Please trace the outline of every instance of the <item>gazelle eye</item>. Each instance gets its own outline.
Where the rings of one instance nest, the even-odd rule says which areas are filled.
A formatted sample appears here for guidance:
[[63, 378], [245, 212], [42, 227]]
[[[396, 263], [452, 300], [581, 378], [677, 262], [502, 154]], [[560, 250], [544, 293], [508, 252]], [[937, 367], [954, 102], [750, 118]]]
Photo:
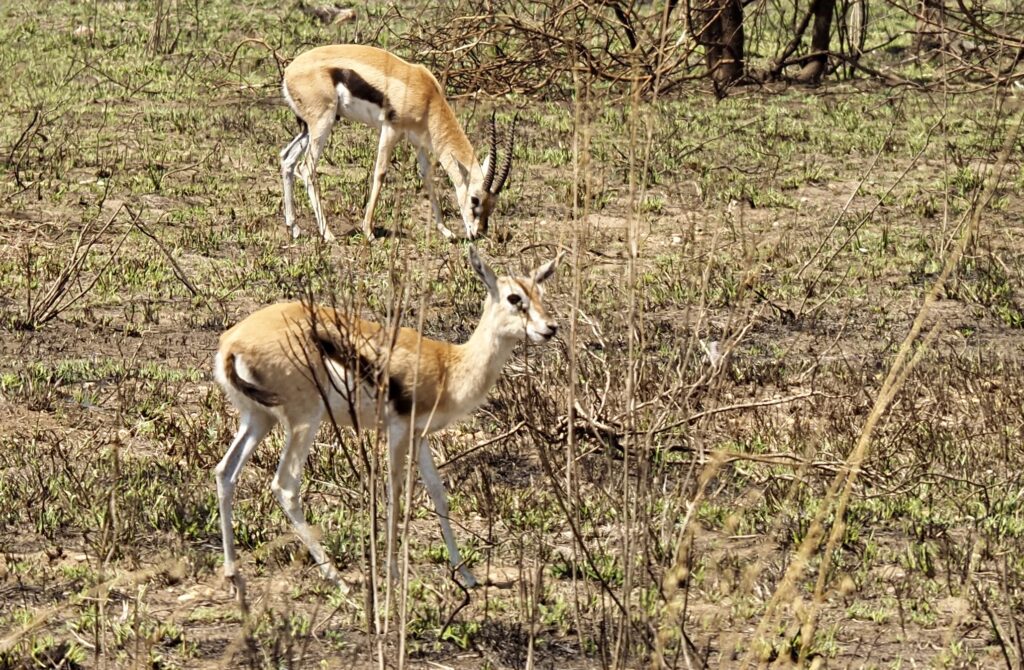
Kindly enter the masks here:
[[513, 293], [508, 296], [507, 299], [510, 304], [514, 306], [518, 306], [521, 303], [522, 299], [518, 294]]
[[471, 198], [471, 205], [474, 209], [475, 208], [479, 207], [480, 203], [479, 197], [473, 196]]

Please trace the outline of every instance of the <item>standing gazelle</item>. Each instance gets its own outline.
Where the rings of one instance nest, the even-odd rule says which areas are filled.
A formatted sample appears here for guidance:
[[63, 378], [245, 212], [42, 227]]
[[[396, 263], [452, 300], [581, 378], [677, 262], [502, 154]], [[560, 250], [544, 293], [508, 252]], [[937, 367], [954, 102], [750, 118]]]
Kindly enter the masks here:
[[470, 245], [469, 261], [487, 289], [482, 316], [470, 339], [462, 345], [428, 339], [411, 328], [392, 329], [351, 316], [334, 309], [291, 302], [269, 306], [254, 313], [221, 335], [214, 373], [231, 403], [240, 411], [240, 428], [216, 471], [226, 576], [243, 593], [241, 580], [237, 577], [232, 522], [232, 497], [242, 467], [257, 446], [278, 422], [285, 430], [284, 446], [271, 488], [295, 530], [326, 578], [341, 584], [340, 577], [305, 519], [300, 496], [301, 476], [314, 438], [327, 411], [338, 426], [371, 427], [386, 431], [389, 445], [389, 479], [387, 547], [393, 573], [398, 514], [405, 478], [404, 469], [410, 444], [415, 444], [420, 473], [437, 512], [449, 556], [469, 587], [477, 581], [462, 563], [450, 524], [446, 491], [433, 460], [427, 437], [467, 415], [484, 401], [517, 343], [525, 338], [536, 343], [548, 342], [556, 333], [557, 325], [544, 310], [542, 284], [554, 273], [562, 255], [540, 266], [529, 276], [497, 278]]
[[306, 155], [298, 174], [303, 179], [322, 238], [332, 240], [320, 202], [316, 165], [336, 121], [343, 117], [381, 129], [378, 150], [363, 221], [363, 233], [371, 240], [373, 214], [394, 146], [405, 135], [417, 149], [419, 167], [438, 229], [447, 238], [454, 236], [443, 223], [441, 209], [433, 191], [430, 152], [434, 153], [454, 185], [467, 237], [472, 239], [487, 231], [488, 221], [510, 172], [514, 137], [514, 124], [509, 133], [501, 170], [497, 172], [497, 138], [492, 115], [490, 151], [482, 167], [435, 77], [423, 66], [411, 64], [386, 51], [362, 45], [335, 45], [315, 48], [299, 55], [286, 69], [281, 91], [300, 122], [300, 132], [281, 153], [285, 220], [293, 238], [301, 234], [295, 223], [293, 191], [295, 169], [301, 158]]

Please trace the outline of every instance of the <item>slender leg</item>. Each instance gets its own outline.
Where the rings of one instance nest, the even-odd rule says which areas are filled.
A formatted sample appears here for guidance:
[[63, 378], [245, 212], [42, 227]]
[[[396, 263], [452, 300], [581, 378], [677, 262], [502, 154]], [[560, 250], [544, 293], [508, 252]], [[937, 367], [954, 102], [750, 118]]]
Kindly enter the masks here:
[[[464, 229], [465, 229], [466, 239], [471, 240], [476, 239], [478, 235], [474, 230], [471, 224], [472, 220], [472, 214], [462, 210]], [[466, 198], [470, 197], [468, 192]]]
[[389, 123], [385, 123], [381, 129], [377, 156], [372, 177], [371, 191], [366, 206], [363, 224], [363, 232], [368, 240], [373, 240], [372, 220], [376, 204], [388, 167], [392, 151], [401, 134]]
[[242, 468], [247, 461], [256, 445], [269, 433], [276, 421], [272, 415], [251, 411], [243, 411], [239, 429], [231, 445], [223, 458], [216, 467], [215, 474], [217, 486], [224, 555], [224, 575], [231, 581], [236, 575], [236, 556], [233, 538], [232, 504], [234, 491]]
[[322, 410], [305, 420], [286, 427], [286, 441], [280, 460], [277, 472], [271, 484], [272, 491], [293, 526], [295, 532], [309, 551], [325, 578], [335, 583], [346, 592], [348, 590], [304, 516], [300, 494], [301, 481], [304, 467], [322, 416]]
[[322, 209], [318, 179], [316, 171], [316, 165], [329, 137], [333, 122], [332, 117], [328, 116], [309, 129], [308, 149], [305, 154], [305, 161], [299, 172], [304, 179], [311, 204], [318, 226], [321, 237], [328, 242], [334, 240], [334, 236], [328, 229]]
[[433, 186], [432, 164], [430, 160], [427, 152], [424, 148], [420, 147], [417, 154], [418, 160], [419, 172], [429, 199], [436, 225], [441, 234], [447, 239], [452, 239], [455, 235], [443, 224], [441, 208], [436, 198]]
[[[284, 196], [284, 211], [286, 224], [293, 239], [300, 235], [300, 231], [295, 223], [294, 204], [293, 198], [295, 169], [296, 165], [307, 149], [309, 143], [308, 128], [304, 130], [292, 140], [280, 154]], [[305, 183], [305, 177], [303, 173], [303, 180]]]
[[407, 470], [411, 465], [408, 461], [409, 437], [407, 426], [396, 421], [390, 426], [388, 439], [389, 447], [388, 524], [386, 543], [386, 547], [390, 576], [392, 580], [397, 580], [399, 576], [397, 558], [398, 532], [398, 521], [400, 513]]
[[420, 442], [418, 449], [418, 458], [420, 473], [426, 488], [434, 504], [439, 520], [443, 536], [452, 565], [458, 568], [467, 587], [472, 587], [477, 584], [477, 580], [469, 569], [462, 562], [455, 538], [449, 520], [449, 509], [445, 487], [434, 463], [428, 440], [424, 437]]

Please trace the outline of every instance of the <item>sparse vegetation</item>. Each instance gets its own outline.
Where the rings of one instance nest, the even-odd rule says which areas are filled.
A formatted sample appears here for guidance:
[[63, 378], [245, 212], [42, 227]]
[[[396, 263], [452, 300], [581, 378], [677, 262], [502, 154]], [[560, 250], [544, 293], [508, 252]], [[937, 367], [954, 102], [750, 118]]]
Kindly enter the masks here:
[[[460, 668], [740, 667], [766, 663], [812, 667], [1020, 667], [1024, 556], [1024, 182], [1019, 69], [984, 78], [982, 69], [1012, 53], [1012, 32], [1000, 32], [971, 55], [913, 55], [915, 26], [902, 8], [881, 2], [870, 60], [829, 62], [833, 78], [812, 89], [765, 77], [761, 86], [707, 84], [696, 45], [682, 37], [662, 89], [643, 67], [656, 55], [657, 21], [636, 34], [644, 58], [634, 62], [612, 4], [563, 14], [485, 11], [474, 2], [358, 5], [354, 21], [324, 25], [300, 3], [59, 1], [0, 4], [0, 590], [0, 668], [362, 667], [421, 663]], [[573, 252], [544, 299], [562, 323], [558, 343], [519, 350], [484, 409], [433, 441], [467, 560], [494, 584], [466, 593], [453, 580], [427, 494], [417, 489], [407, 525], [405, 597], [384, 598], [382, 547], [384, 457], [372, 437], [322, 431], [310, 460], [303, 494], [309, 519], [357, 592], [345, 597], [321, 579], [269, 491], [281, 437], [267, 439], [244, 472], [235, 498], [235, 534], [254, 607], [244, 617], [224, 586], [213, 469], [230, 441], [236, 420], [208, 374], [218, 334], [259, 305], [309, 295], [356, 304], [368, 315], [394, 314], [440, 339], [465, 339], [483, 298], [460, 245], [437, 238], [408, 147], [399, 146], [375, 215], [379, 227], [401, 233], [368, 246], [356, 235], [376, 149], [373, 130], [340, 124], [320, 166], [324, 206], [339, 241], [290, 240], [283, 224], [278, 152], [295, 130], [279, 92], [281, 64], [312, 44], [370, 41], [432, 66], [472, 139], [480, 142], [493, 109], [501, 126], [520, 113], [515, 166], [483, 247], [497, 269], [524, 270], [563, 244]], [[747, 65], [767, 69], [781, 52], [771, 39], [778, 16], [756, 3]], [[468, 45], [465, 16], [485, 15], [480, 41]], [[627, 2], [629, 21], [661, 9]], [[316, 229], [300, 196], [300, 227]]]

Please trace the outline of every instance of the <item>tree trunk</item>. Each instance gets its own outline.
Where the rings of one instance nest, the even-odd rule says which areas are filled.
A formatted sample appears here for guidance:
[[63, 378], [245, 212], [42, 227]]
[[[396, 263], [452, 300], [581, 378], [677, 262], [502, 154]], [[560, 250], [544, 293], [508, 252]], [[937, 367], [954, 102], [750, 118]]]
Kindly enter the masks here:
[[741, 0], [720, 0], [723, 10], [721, 16], [723, 51], [722, 57], [719, 63], [724, 75], [720, 78], [721, 82], [730, 83], [740, 78], [744, 73], [744, 46], [743, 13]]
[[707, 66], [709, 74], [716, 87], [730, 84], [740, 78], [744, 73], [744, 49], [743, 12], [741, 0], [700, 0], [696, 11], [697, 20], [691, 24], [695, 33], [696, 41], [705, 48]]
[[920, 0], [918, 7], [918, 16], [915, 39], [915, 48], [917, 52], [934, 50], [942, 46], [943, 41], [945, 12], [944, 0]]
[[814, 15], [814, 20], [811, 44], [811, 54], [806, 63], [796, 78], [799, 82], [816, 83], [825, 72], [831, 36], [831, 27], [835, 6], [835, 0], [814, 0], [812, 11]]

